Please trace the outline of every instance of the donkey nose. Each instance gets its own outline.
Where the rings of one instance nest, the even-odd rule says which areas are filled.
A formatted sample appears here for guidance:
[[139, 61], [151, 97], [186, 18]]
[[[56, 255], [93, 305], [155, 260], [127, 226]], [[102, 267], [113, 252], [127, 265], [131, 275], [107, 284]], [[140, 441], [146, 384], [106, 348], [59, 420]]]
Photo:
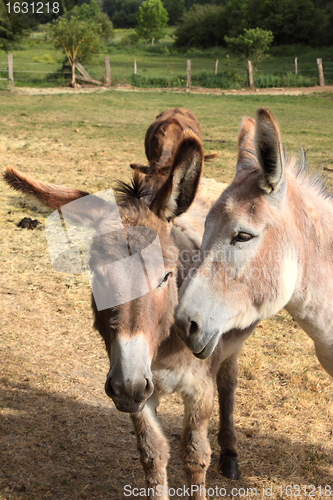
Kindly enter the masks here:
[[151, 377], [143, 377], [143, 376], [136, 380], [129, 380], [125, 381], [120, 377], [115, 375], [111, 377], [108, 375], [105, 385], [105, 391], [108, 396], [112, 399], [119, 400], [123, 400], [128, 399], [136, 403], [140, 403], [148, 399], [152, 394], [154, 390], [154, 386]]
[[189, 317], [177, 317], [176, 315], [176, 324], [177, 326], [187, 338], [193, 338], [197, 337], [200, 333], [202, 328], [202, 324], [201, 319], [199, 316]]
[[201, 323], [198, 317], [197, 319], [193, 319], [190, 321], [189, 334], [190, 337], [194, 337], [198, 335], [200, 333], [201, 329]]

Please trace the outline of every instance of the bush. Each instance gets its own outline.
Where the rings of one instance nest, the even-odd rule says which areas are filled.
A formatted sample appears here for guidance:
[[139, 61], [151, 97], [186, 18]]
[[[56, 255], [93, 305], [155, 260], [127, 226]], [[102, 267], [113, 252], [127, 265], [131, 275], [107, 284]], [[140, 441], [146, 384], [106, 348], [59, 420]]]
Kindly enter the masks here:
[[134, 46], [138, 43], [139, 39], [139, 37], [136, 32], [121, 38], [119, 45], [122, 47], [129, 47]]
[[[247, 77], [246, 72], [238, 72], [232, 69], [227, 69], [216, 75], [205, 71], [192, 75], [191, 80], [191, 86], [194, 87], [228, 89], [235, 89], [247, 86]], [[301, 75], [296, 76], [290, 73], [278, 75], [270, 74], [257, 74], [254, 78], [255, 87], [259, 88], [312, 86], [317, 84], [317, 77], [305, 77]], [[186, 79], [185, 75], [180, 75], [176, 77], [147, 77], [139, 75], [131, 75], [129, 81], [133, 86], [141, 88], [168, 88], [179, 87], [184, 88], [186, 85]]]
[[[197, 86], [207, 88], [219, 88], [223, 89], [240, 88], [246, 79], [246, 75], [242, 76], [233, 70], [228, 70], [218, 75], [211, 74], [207, 72], [201, 72], [191, 76], [191, 86]], [[130, 83], [135, 86], [141, 88], [153, 87], [158, 88], [186, 87], [186, 79], [185, 75], [181, 75], [174, 77], [146, 77], [139, 75], [132, 75], [130, 78]]]
[[133, 86], [141, 88], [166, 88], [171, 87], [178, 86], [180, 85], [175, 84], [175, 78], [155, 77], [144, 77], [140, 75], [131, 75], [130, 82]]
[[176, 46], [192, 46], [206, 48], [216, 45], [218, 38], [218, 25], [217, 21], [222, 11], [222, 7], [217, 5], [203, 5], [195, 4], [189, 11], [185, 12], [175, 33], [176, 40], [175, 42]]
[[290, 73], [286, 74], [280, 75], [264, 74], [258, 74], [254, 76], [254, 83], [256, 88], [261, 88], [284, 87], [306, 87], [313, 86], [317, 84], [317, 77], [305, 77], [301, 75], [296, 76]]
[[256, 70], [258, 64], [267, 54], [269, 47], [273, 40], [273, 33], [268, 30], [262, 30], [259, 28], [254, 29], [244, 29], [244, 33], [236, 37], [231, 37], [225, 36], [225, 41], [230, 49], [238, 55], [246, 64], [249, 59], [253, 64], [254, 70]]
[[236, 70], [228, 70], [221, 72], [217, 75], [205, 72], [203, 72], [196, 74], [191, 77], [191, 83], [193, 86], [197, 86], [205, 88], [217, 88], [224, 89], [239, 88], [243, 86], [246, 80], [246, 76], [242, 77]]

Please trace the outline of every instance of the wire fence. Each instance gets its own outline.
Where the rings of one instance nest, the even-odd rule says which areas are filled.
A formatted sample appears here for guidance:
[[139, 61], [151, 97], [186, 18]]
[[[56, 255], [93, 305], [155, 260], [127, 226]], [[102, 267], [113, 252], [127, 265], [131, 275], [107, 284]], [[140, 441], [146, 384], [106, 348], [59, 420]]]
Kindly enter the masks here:
[[[111, 85], [124, 84], [131, 84], [138, 87], [174, 87], [199, 86], [215, 88], [234, 88], [246, 86], [248, 81], [248, 77], [244, 68], [240, 67], [231, 67], [214, 60], [203, 62], [199, 59], [192, 61], [189, 83], [185, 61], [173, 65], [172, 61], [155, 68], [146, 62], [134, 59], [130, 62], [122, 62], [117, 61], [113, 63], [111, 58]], [[297, 63], [293, 61], [289, 64], [283, 66], [280, 71], [272, 69], [269, 65], [262, 64], [254, 75], [254, 86], [260, 88], [272, 87], [305, 86], [320, 85], [320, 76], [317, 63], [314, 59], [313, 63]], [[71, 80], [71, 67], [54, 62], [23, 62], [17, 63], [13, 61], [13, 84], [20, 87], [25, 86], [35, 86], [42, 87], [68, 85]], [[106, 78], [107, 70], [105, 65], [102, 61], [98, 64], [88, 64], [85, 69], [91, 79], [102, 84], [109, 83]], [[10, 88], [10, 70], [8, 62], [0, 62], [0, 88]], [[333, 84], [333, 61], [324, 61], [322, 66], [325, 86]], [[79, 84], [84, 80], [84, 84], [89, 83], [87, 78], [82, 78], [82, 74], [77, 70]]]

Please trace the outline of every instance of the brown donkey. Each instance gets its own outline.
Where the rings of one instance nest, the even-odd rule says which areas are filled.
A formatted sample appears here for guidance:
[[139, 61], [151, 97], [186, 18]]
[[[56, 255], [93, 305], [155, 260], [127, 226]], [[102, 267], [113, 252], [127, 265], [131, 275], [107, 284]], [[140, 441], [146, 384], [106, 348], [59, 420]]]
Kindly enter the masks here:
[[238, 144], [239, 151], [235, 178], [212, 207], [207, 217], [202, 245], [202, 259], [191, 279], [187, 279], [180, 292], [180, 305], [176, 315], [179, 334], [186, 344], [202, 358], [208, 358], [232, 328], [249, 328], [258, 321], [270, 317], [284, 307], [314, 341], [317, 356], [324, 369], [333, 377], [333, 309], [332, 305], [333, 289], [333, 269], [332, 260], [333, 238], [333, 199], [324, 189], [322, 183], [306, 174], [304, 157], [298, 166], [295, 160], [286, 160], [277, 123], [267, 109], [259, 108], [255, 121], [244, 117], [241, 123]]
[[[158, 115], [148, 128], [145, 137], [145, 151], [148, 161], [148, 165], [131, 164], [132, 168], [146, 174], [145, 181], [150, 186], [154, 185], [159, 186], [165, 181], [170, 171], [173, 164], [175, 155], [183, 136], [184, 130], [192, 130], [201, 142], [201, 131], [198, 119], [190, 110], [178, 107], [165, 110]], [[204, 161], [209, 161], [217, 157], [217, 154], [204, 155]]]
[[[93, 299], [92, 304], [95, 315], [95, 326], [104, 339], [110, 362], [105, 389], [119, 410], [130, 413], [136, 434], [142, 464], [146, 475], [147, 497], [168, 499], [167, 476], [166, 469], [169, 456], [169, 446], [159, 424], [155, 411], [160, 397], [176, 391], [182, 396], [185, 407], [184, 425], [180, 445], [180, 451], [191, 498], [205, 499], [205, 475], [210, 462], [211, 449], [207, 436], [208, 422], [212, 411], [215, 393], [218, 388], [220, 407], [220, 429], [218, 439], [221, 447], [220, 468], [223, 474], [231, 478], [239, 477], [237, 459], [236, 438], [233, 421], [234, 395], [237, 383], [237, 358], [244, 341], [253, 329], [231, 331], [222, 338], [216, 350], [216, 355], [204, 361], [195, 357], [175, 333], [173, 326], [174, 311], [178, 303], [178, 289], [198, 255], [204, 221], [209, 205], [197, 200], [192, 205], [199, 207], [195, 214], [196, 232], [190, 222], [190, 210], [182, 216], [195, 198], [202, 170], [203, 152], [200, 140], [191, 132], [186, 132], [175, 155], [174, 162], [165, 183], [147, 197], [146, 185], [135, 173], [132, 185], [122, 185], [119, 189], [119, 211], [128, 247], [133, 257], [146, 245], [142, 240], [142, 228], [159, 236], [165, 269], [156, 268], [157, 286], [151, 287], [144, 295], [115, 307], [99, 311]], [[90, 211], [88, 222], [92, 220], [102, 236], [95, 236], [90, 252], [90, 265], [97, 268], [94, 281], [112, 282], [114, 289], [136, 287], [135, 278], [129, 273], [117, 277], [110, 273], [105, 263], [119, 261], [119, 240], [108, 219], [103, 220], [98, 206], [96, 212]], [[58, 207], [66, 200], [78, 198], [86, 194], [70, 188], [59, 188], [34, 181], [13, 170], [6, 170], [5, 179], [14, 188], [34, 195], [49, 206]], [[198, 209], [201, 214], [201, 229], [199, 230]]]

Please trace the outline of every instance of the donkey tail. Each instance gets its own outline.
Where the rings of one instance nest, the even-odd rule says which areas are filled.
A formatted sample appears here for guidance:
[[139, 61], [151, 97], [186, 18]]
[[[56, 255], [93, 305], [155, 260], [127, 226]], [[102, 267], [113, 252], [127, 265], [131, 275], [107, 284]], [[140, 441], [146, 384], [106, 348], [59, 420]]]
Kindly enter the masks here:
[[204, 161], [207, 162], [211, 162], [209, 161], [213, 160], [219, 156], [219, 154], [217, 153], [213, 153], [211, 154], [205, 155], [204, 157]]
[[37, 181], [27, 176], [18, 170], [12, 167], [7, 167], [3, 177], [6, 183], [15, 190], [34, 197], [47, 206], [54, 209], [58, 209], [64, 205], [79, 198], [89, 195], [89, 193], [68, 187]]

